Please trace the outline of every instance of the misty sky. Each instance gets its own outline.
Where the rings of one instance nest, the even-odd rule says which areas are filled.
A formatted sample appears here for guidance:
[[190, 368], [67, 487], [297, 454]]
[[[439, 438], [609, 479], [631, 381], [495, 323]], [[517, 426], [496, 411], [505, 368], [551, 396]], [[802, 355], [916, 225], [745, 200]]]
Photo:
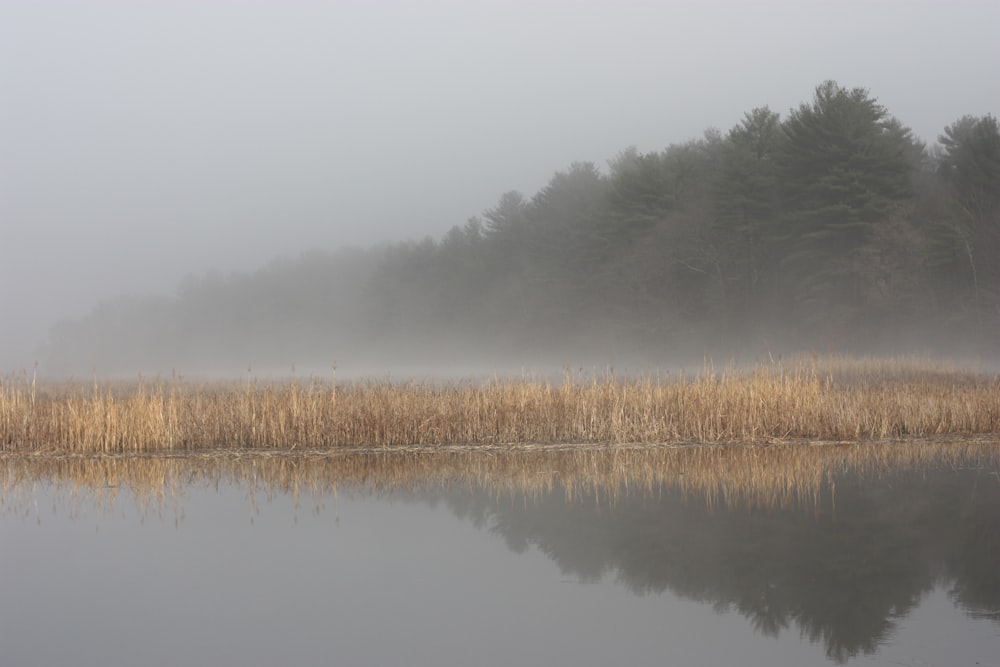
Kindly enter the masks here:
[[181, 277], [193, 272], [251, 270], [282, 254], [439, 234], [492, 206], [506, 189], [533, 195], [555, 171], [581, 159], [602, 165], [630, 144], [646, 152], [697, 137], [711, 125], [727, 131], [752, 107], [767, 105], [782, 113], [808, 99], [825, 78], [849, 87], [864, 86], [928, 143], [962, 114], [999, 113], [1000, 2], [842, 1], [554, 1], [376, 2], [87, 0], [0, 1], [0, 371], [29, 368], [38, 342], [56, 318], [83, 315], [102, 299], [124, 293], [171, 293]]

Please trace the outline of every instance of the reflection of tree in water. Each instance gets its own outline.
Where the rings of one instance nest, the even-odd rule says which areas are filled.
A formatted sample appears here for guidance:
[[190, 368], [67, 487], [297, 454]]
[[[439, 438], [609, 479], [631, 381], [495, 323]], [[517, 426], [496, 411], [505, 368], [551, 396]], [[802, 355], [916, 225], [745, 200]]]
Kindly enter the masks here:
[[957, 604], [974, 616], [993, 618], [1000, 624], [1000, 518], [1000, 503], [997, 490], [1000, 485], [1000, 476], [993, 472], [992, 475], [976, 475], [972, 489], [958, 506], [955, 521], [957, 530], [956, 540], [960, 540], [959, 548], [949, 555], [947, 566], [954, 580], [950, 593]]
[[828, 656], [842, 663], [859, 652], [870, 653], [894, 631], [895, 619], [907, 615], [935, 585], [948, 585], [957, 605], [975, 614], [1000, 618], [1000, 479], [984, 471], [937, 468], [914, 474], [891, 474], [878, 479], [838, 478], [834, 504], [828, 496], [817, 511], [709, 509], [702, 503], [665, 489], [656, 496], [620, 494], [612, 505], [583, 495], [569, 501], [558, 491], [529, 500], [465, 491], [448, 492], [447, 501], [455, 513], [501, 535], [512, 550], [522, 552], [533, 545], [556, 562], [563, 572], [591, 582], [613, 572], [619, 582], [638, 595], [668, 591], [714, 605], [717, 610], [737, 610], [760, 632], [771, 636], [795, 626], [812, 641], [824, 643]]
[[[667, 591], [741, 613], [762, 633], [773, 634], [795, 627], [815, 641], [823, 641], [830, 656], [842, 661], [859, 652], [870, 652], [893, 631], [895, 618], [907, 614], [930, 588], [947, 586], [956, 604], [971, 614], [1000, 621], [1000, 478], [1000, 453], [995, 442], [890, 444], [889, 445], [767, 446], [559, 451], [310, 456], [108, 457], [10, 457], [0, 479], [0, 506], [29, 502], [39, 482], [62, 488], [72, 509], [84, 498], [113, 502], [119, 488], [130, 489], [138, 504], [162, 507], [190, 484], [235, 483], [255, 493], [327, 496], [343, 487], [448, 505], [459, 516], [501, 535], [513, 551], [539, 548], [565, 572], [589, 582], [612, 574], [636, 595]], [[824, 481], [831, 473], [837, 479], [835, 507]]]

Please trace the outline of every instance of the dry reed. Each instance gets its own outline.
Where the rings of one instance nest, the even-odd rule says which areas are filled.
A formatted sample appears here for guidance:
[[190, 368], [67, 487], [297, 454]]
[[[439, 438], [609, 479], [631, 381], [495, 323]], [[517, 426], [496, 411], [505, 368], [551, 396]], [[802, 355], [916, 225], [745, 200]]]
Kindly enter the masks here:
[[790, 363], [717, 371], [709, 367], [695, 376], [621, 378], [613, 375], [567, 376], [563, 383], [526, 379], [450, 384], [373, 382], [339, 385], [317, 381], [280, 384], [259, 382], [199, 385], [176, 380], [100, 385], [37, 385], [27, 376], [0, 381], [0, 452], [132, 453], [218, 449], [275, 449], [384, 448], [408, 446], [498, 446], [522, 443], [620, 444], [625, 443], [756, 443], [794, 440], [863, 441], [961, 434], [994, 434], [1000, 432], [1000, 378], [912, 359], [810, 358]]

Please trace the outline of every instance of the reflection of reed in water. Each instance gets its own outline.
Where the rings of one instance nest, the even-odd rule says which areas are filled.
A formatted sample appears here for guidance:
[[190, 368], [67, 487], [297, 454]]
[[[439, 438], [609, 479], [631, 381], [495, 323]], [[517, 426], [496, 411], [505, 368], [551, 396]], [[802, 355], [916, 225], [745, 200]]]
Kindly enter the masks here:
[[[840, 664], [861, 653], [873, 653], [894, 631], [896, 619], [909, 613], [929, 590], [942, 586], [962, 609], [992, 619], [1000, 607], [1000, 583], [996, 569], [1000, 532], [996, 531], [1000, 493], [1000, 440], [909, 443], [660, 447], [476, 449], [432, 452], [394, 451], [378, 453], [243, 453], [230, 451], [184, 456], [48, 457], [0, 454], [0, 507], [34, 517], [34, 499], [54, 496], [53, 509], [79, 517], [92, 507], [100, 512], [135, 499], [143, 516], [158, 512], [183, 517], [184, 491], [194, 486], [245, 495], [252, 501], [286, 495], [321, 508], [340, 490], [377, 494], [399, 493], [404, 499], [444, 504], [459, 518], [490, 529], [517, 552], [532, 546], [556, 563], [561, 574], [592, 582], [608, 575], [634, 593], [644, 595], [667, 592], [744, 615], [758, 632], [773, 635], [795, 628], [811, 641], [824, 644], [829, 657]], [[890, 484], [870, 484], [871, 477], [890, 478]], [[200, 510], [192, 498], [190, 512]]]
[[611, 503], [623, 493], [654, 494], [668, 489], [713, 506], [763, 508], [818, 507], [822, 493], [833, 491], [837, 474], [851, 472], [875, 476], [897, 470], [939, 465], [987, 467], [995, 477], [1000, 469], [1000, 441], [994, 439], [870, 444], [791, 444], [724, 446], [568, 448], [529, 448], [486, 450], [356, 452], [244, 453], [227, 451], [173, 456], [102, 456], [98, 457], [5, 455], [0, 487], [0, 502], [9, 507], [29, 503], [39, 484], [51, 486], [59, 497], [72, 504], [82, 502], [112, 505], [124, 490], [144, 509], [177, 506], [186, 486], [216, 487], [236, 485], [253, 497], [292, 494], [297, 504], [302, 493], [320, 498], [344, 489], [372, 493], [431, 490], [459, 485], [488, 491], [492, 494], [530, 498], [562, 491], [568, 499], [585, 498]]
[[623, 378], [610, 373], [593, 377], [568, 375], [562, 384], [531, 380], [498, 380], [481, 384], [360, 383], [341, 387], [323, 382], [195, 385], [179, 381], [85, 386], [37, 386], [28, 380], [0, 381], [0, 451], [33, 451], [91, 453], [177, 451], [216, 449], [310, 448], [538, 444], [567, 443], [726, 443], [771, 442], [796, 438], [857, 441], [876, 439], [1000, 432], [1000, 379], [913, 360], [814, 359], [741, 370], [708, 368], [694, 376]]

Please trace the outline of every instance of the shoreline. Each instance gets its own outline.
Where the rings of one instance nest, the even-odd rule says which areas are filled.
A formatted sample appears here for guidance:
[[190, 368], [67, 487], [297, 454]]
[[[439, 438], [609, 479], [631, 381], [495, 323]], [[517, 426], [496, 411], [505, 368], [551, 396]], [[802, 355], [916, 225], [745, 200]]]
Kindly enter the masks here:
[[630, 452], [649, 453], [684, 450], [726, 450], [746, 448], [794, 448], [811, 449], [845, 447], [861, 447], [884, 448], [918, 446], [1000, 446], [1000, 433], [953, 434], [859, 440], [828, 440], [801, 438], [752, 442], [675, 442], [583, 443], [520, 443], [476, 444], [363, 446], [357, 447], [340, 446], [323, 448], [271, 447], [262, 448], [228, 447], [182, 450], [111, 451], [75, 452], [58, 449], [0, 450], [0, 461], [29, 460], [57, 461], [122, 460], [210, 460], [231, 461], [260, 459], [319, 460], [364, 456], [481, 454], [485, 455], [547, 453], [601, 453]]

